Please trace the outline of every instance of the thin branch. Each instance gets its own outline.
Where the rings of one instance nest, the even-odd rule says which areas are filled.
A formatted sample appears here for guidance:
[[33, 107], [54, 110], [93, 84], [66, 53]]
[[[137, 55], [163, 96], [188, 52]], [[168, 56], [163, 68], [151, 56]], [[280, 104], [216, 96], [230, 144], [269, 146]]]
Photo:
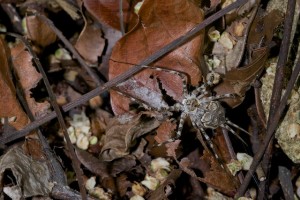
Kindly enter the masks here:
[[300, 59], [298, 59], [295, 69], [293, 71], [290, 81], [289, 81], [285, 92], [273, 118], [273, 123], [268, 127], [267, 131], [266, 136], [258, 152], [255, 154], [252, 165], [246, 175], [243, 183], [239, 189], [236, 195], [236, 199], [237, 198], [243, 195], [247, 189], [247, 188], [252, 177], [256, 169], [259, 164], [261, 159], [264, 154], [265, 151], [269, 144], [269, 143], [273, 137], [278, 124], [283, 114], [284, 109], [286, 108], [287, 102], [295, 83], [298, 77], [300, 70]]
[[[65, 105], [62, 108], [64, 112], [66, 112], [73, 108], [78, 106], [86, 102], [90, 99], [125, 81], [126, 80], [144, 69], [143, 65], [149, 65], [163, 56], [185, 43], [195, 36], [206, 27], [218, 19], [234, 9], [239, 7], [247, 2], [247, 0], [238, 0], [227, 7], [219, 11], [206, 19], [184, 35], [178, 38], [150, 56], [137, 65], [134, 66], [127, 71], [120, 75], [114, 78], [108, 82], [98, 87], [82, 96], [75, 101]], [[31, 123], [22, 129], [23, 130], [16, 131], [7, 136], [0, 137], [0, 144], [5, 144], [12, 141], [24, 136], [31, 131], [35, 129], [41, 125], [47, 122], [56, 117], [56, 112], [52, 112], [47, 115]]]
[[[264, 153], [267, 147], [271, 141], [274, 135], [274, 132], [278, 125], [280, 119], [283, 114], [283, 111], [286, 105], [288, 96], [289, 96], [291, 91], [287, 91], [289, 86], [292, 91], [292, 89], [297, 78], [298, 73], [295, 73], [300, 64], [300, 58], [290, 80], [285, 95], [280, 102], [283, 86], [284, 71], [288, 55], [288, 51], [290, 42], [291, 31], [293, 22], [293, 16], [294, 18], [296, 0], [289, 0], [287, 5], [286, 16], [284, 24], [284, 34], [283, 32], [284, 37], [281, 45], [274, 82], [273, 86], [273, 90], [271, 100], [269, 116], [267, 126], [267, 131], [266, 136], [262, 145], [257, 153], [254, 158], [253, 162], [249, 171], [248, 171], [243, 183], [237, 192], [236, 197], [242, 196], [245, 192], [250, 182], [252, 176], [256, 168], [259, 164]], [[286, 98], [286, 101], [283, 99]], [[294, 80], [294, 82], [291, 81]]]
[[67, 131], [67, 127], [64, 121], [64, 119], [61, 111], [56, 101], [56, 98], [52, 90], [46, 74], [38, 58], [35, 53], [32, 49], [28, 41], [20, 35], [11, 33], [7, 35], [9, 35], [13, 36], [21, 40], [25, 45], [29, 52], [32, 56], [34, 61], [38, 68], [40, 73], [42, 74], [43, 80], [50, 98], [51, 104], [53, 107], [57, 116], [59, 123], [62, 128], [67, 145], [69, 151], [72, 159], [72, 164], [75, 172], [77, 176], [79, 186], [82, 198], [83, 200], [87, 199], [87, 196], [84, 184], [83, 175], [82, 171], [80, 167], [80, 163], [77, 158], [72, 144]]

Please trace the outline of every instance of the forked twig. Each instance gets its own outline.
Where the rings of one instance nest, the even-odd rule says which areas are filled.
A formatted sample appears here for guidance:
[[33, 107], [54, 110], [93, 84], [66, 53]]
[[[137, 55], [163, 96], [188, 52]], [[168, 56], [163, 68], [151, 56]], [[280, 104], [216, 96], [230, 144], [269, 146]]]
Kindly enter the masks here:
[[75, 172], [77, 176], [79, 186], [82, 198], [82, 199], [86, 200], [87, 196], [84, 184], [83, 175], [83, 174], [80, 167], [80, 163], [77, 158], [72, 144], [68, 134], [66, 125], [61, 111], [56, 101], [56, 98], [52, 90], [46, 74], [40, 62], [35, 53], [32, 49], [29, 43], [25, 38], [20, 35], [11, 33], [6, 33], [21, 40], [24, 44], [32, 56], [34, 61], [38, 68], [40, 73], [42, 74], [43, 80], [50, 98], [51, 104], [53, 107], [57, 116], [59, 123], [63, 130], [65, 141], [66, 139], [67, 146], [71, 156], [72, 160], [72, 164]]
[[269, 117], [268, 119], [266, 136], [262, 145], [259, 150], [255, 155], [253, 162], [249, 171], [248, 171], [243, 183], [237, 192], [236, 197], [242, 196], [245, 192], [248, 186], [251, 179], [252, 175], [256, 169], [259, 164], [266, 149], [273, 137], [276, 129], [278, 125], [279, 121], [283, 114], [282, 112], [286, 106], [288, 98], [294, 85], [299, 73], [300, 67], [300, 58], [293, 72], [285, 93], [281, 99], [281, 97], [283, 86], [284, 70], [287, 62], [288, 52], [290, 41], [291, 32], [295, 10], [296, 0], [289, 0], [286, 12], [286, 16], [284, 24], [284, 36], [281, 46], [277, 66], [271, 99]]

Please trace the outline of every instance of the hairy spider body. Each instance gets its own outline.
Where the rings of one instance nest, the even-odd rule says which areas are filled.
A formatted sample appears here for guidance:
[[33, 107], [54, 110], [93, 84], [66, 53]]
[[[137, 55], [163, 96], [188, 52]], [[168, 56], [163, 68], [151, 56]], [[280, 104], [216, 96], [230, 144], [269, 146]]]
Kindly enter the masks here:
[[212, 101], [206, 100], [208, 99], [204, 97], [200, 99], [196, 97], [193, 95], [188, 95], [184, 100], [183, 99], [182, 112], [187, 114], [190, 118], [193, 123], [198, 127], [208, 128], [215, 129], [226, 123], [225, 112], [225, 110], [220, 103], [221, 102], [216, 101]]
[[[225, 117], [225, 109], [218, 100], [226, 98], [233, 98], [236, 96], [232, 94], [225, 94], [221, 95], [211, 96], [207, 88], [216, 84], [219, 82], [219, 75], [215, 73], [210, 73], [207, 77], [207, 82], [198, 87], [191, 92], [188, 92], [187, 87], [187, 75], [181, 72], [173, 70], [162, 68], [148, 66], [144, 66], [145, 68], [168, 72], [177, 75], [181, 77], [183, 85], [183, 100], [171, 106], [165, 107], [160, 108], [155, 110], [162, 111], [181, 112], [177, 131], [176, 138], [171, 139], [167, 142], [170, 142], [180, 137], [181, 135], [184, 123], [187, 117], [189, 117], [194, 127], [197, 128], [207, 141], [208, 142], [216, 157], [218, 157], [214, 149], [214, 145], [205, 131], [205, 129], [215, 129], [219, 127], [225, 128], [242, 140], [236, 133], [229, 125], [239, 129], [247, 133], [248, 132], [236, 125], [230, 121]], [[133, 101], [137, 101], [141, 103], [145, 108], [152, 109], [143, 102], [129, 96]]]

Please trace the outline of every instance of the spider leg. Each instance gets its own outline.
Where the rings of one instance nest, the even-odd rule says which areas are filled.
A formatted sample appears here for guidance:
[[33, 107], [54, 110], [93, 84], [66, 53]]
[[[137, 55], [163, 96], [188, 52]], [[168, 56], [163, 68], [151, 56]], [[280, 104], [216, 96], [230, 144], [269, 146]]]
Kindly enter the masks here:
[[130, 99], [131, 101], [136, 102], [144, 107], [145, 109], [150, 110], [158, 110], [152, 107], [147, 103], [144, 101], [140, 99], [138, 99], [134, 97], [133, 97], [125, 92], [122, 91], [122, 92], [116, 87], [112, 88], [119, 94], [126, 97]]
[[187, 116], [187, 113], [183, 112], [180, 117], [178, 128], [176, 135], [176, 139], [180, 137], [182, 132], [184, 123]]
[[[223, 169], [224, 169], [224, 167], [220, 158], [218, 154], [212, 141], [208, 135], [207, 134], [205, 130], [201, 127], [199, 127], [199, 131], [197, 131], [197, 137], [203, 146], [205, 150], [213, 154], [213, 156]], [[201, 136], [204, 136], [205, 140], [206, 140], [210, 147], [210, 149], [208, 149], [204, 141], [203, 142], [203, 137]], [[192, 123], [194, 127], [198, 127], [193, 123]]]
[[153, 69], [158, 71], [162, 71], [170, 73], [177, 75], [182, 79], [183, 87], [183, 94], [185, 97], [188, 93], [187, 86], [187, 80], [188, 78], [186, 74], [185, 73], [174, 70], [169, 69], [165, 68], [156, 67], [143, 65], [142, 67], [149, 69]]
[[233, 98], [236, 96], [233, 94], [221, 94], [223, 95], [219, 95], [207, 97], [203, 100], [204, 104], [206, 102], [208, 102], [221, 99], [228, 98]]
[[249, 135], [251, 135], [249, 132], [242, 128], [230, 121], [231, 120], [226, 119], [226, 122], [227, 124], [232, 126], [248, 134]]
[[199, 87], [192, 91], [192, 94], [196, 96], [198, 96], [200, 94], [204, 94], [204, 93], [208, 94], [207, 90], [206, 89], [208, 85], [205, 83], [203, 84]]
[[157, 145], [160, 146], [161, 146], [161, 145], [166, 143], [173, 142], [177, 139], [180, 138], [182, 131], [185, 120], [187, 116], [187, 115], [188, 114], [183, 112], [180, 117], [178, 128], [177, 133], [176, 131], [176, 135], [175, 137], [168, 140], [160, 144]]
[[226, 124], [222, 124], [222, 125], [219, 126], [223, 128], [224, 128], [231, 132], [232, 133], [240, 140], [246, 145], [247, 145], [245, 141], [234, 131], [231, 127]]

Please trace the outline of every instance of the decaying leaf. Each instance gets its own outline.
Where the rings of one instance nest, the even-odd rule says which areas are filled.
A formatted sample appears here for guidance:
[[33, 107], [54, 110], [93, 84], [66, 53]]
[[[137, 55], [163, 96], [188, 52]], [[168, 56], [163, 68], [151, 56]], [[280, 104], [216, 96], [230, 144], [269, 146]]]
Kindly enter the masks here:
[[[119, 12], [120, 7], [119, 2], [121, 1], [111, 1], [91, 0], [83, 0], [84, 5], [87, 10], [97, 19], [102, 23], [106, 24], [116, 29], [120, 30], [120, 10]], [[127, 0], [123, 0], [122, 3], [122, 10], [125, 27], [132, 21], [137, 21], [137, 17], [133, 11], [134, 7], [133, 3]], [[135, 25], [135, 23], [132, 24]]]
[[75, 47], [83, 58], [92, 64], [97, 63], [98, 59], [102, 54], [103, 48], [104, 50], [105, 41], [102, 37], [102, 34], [100, 29], [96, 25], [90, 24], [87, 22], [85, 22], [85, 25], [75, 45]]
[[[193, 3], [188, 0], [173, 0], [163, 1], [157, 0], [153, 1], [149, 0], [145, 0], [142, 5], [138, 14], [140, 20], [136, 27], [117, 42], [113, 50], [110, 62], [109, 77], [111, 79], [123, 73], [144, 59], [175, 39], [183, 35], [203, 20], [203, 11]], [[169, 96], [178, 101], [182, 99], [182, 82], [180, 77], [169, 72], [146, 69], [141, 72], [126, 82], [121, 85], [120, 90], [157, 108], [165, 106], [164, 102], [160, 94], [162, 93], [159, 87], [159, 82]], [[188, 75], [189, 83], [196, 87], [201, 80], [200, 63], [203, 40], [203, 33], [201, 33], [189, 42], [173, 51], [153, 64], [153, 66], [170, 69], [182, 72]], [[128, 108], [128, 104], [124, 97], [116, 93], [111, 93], [111, 101], [113, 110], [117, 115], [125, 112]]]
[[[50, 178], [50, 173], [45, 162], [36, 161], [29, 157], [24, 154], [21, 148], [15, 147], [10, 150], [4, 155], [0, 158], [0, 179], [2, 183], [6, 170], [11, 170], [16, 180], [16, 185], [22, 192], [22, 197], [26, 198], [29, 197], [40, 195], [44, 196], [48, 196], [53, 187], [54, 183], [49, 182]], [[1, 190], [3, 189], [3, 185], [1, 185]]]
[[20, 105], [16, 97], [16, 93], [14, 84], [13, 83], [9, 65], [8, 60], [9, 57], [10, 59], [10, 54], [9, 50], [3, 40], [0, 37], [0, 42], [1, 46], [0, 51], [0, 67], [1, 65], [0, 72], [0, 100], [1, 104], [0, 109], [0, 118], [2, 118], [6, 117], [14, 120], [8, 120], [10, 125], [19, 130], [20, 129], [26, 125], [29, 121], [26, 114], [25, 114]]
[[[234, 195], [237, 188], [238, 188], [238, 184], [237, 180], [223, 169], [217, 161], [216, 163], [216, 159], [212, 159], [211, 154], [206, 151], [204, 151], [204, 155], [199, 159], [201, 159], [205, 162], [210, 163], [210, 169], [207, 171], [203, 172], [204, 174], [204, 178], [205, 182], [212, 186], [216, 189], [227, 195], [232, 196]], [[219, 181], [222, 180], [222, 182]]]
[[110, 122], [107, 128], [104, 144], [101, 155], [100, 156], [102, 160], [107, 161], [111, 161], [118, 158], [124, 157], [130, 153], [130, 148], [135, 145], [135, 142], [137, 138], [151, 131], [159, 126], [160, 122], [154, 118], [144, 113], [141, 113], [136, 116], [134, 116], [127, 114], [121, 115]]
[[19, 44], [12, 48], [11, 51], [13, 66], [17, 76], [19, 80], [25, 96], [25, 98], [31, 111], [35, 117], [43, 116], [43, 115], [47, 114], [48, 108], [49, 110], [50, 105], [49, 103], [45, 101], [41, 103], [35, 101], [35, 99], [30, 95], [32, 94], [30, 90], [36, 87], [38, 83], [42, 78], [41, 74], [38, 72], [36, 70], [32, 63], [32, 57], [28, 51], [27, 52], [23, 43], [19, 43]]
[[42, 47], [45, 47], [54, 42], [55, 42], [56, 38], [56, 34], [53, 32], [51, 28], [40, 19], [36, 16], [27, 16], [24, 20], [25, 24], [26, 23], [25, 27], [25, 31], [27, 35], [27, 37], [33, 41], [36, 44]]
[[[264, 69], [269, 50], [268, 46], [272, 40], [273, 34], [274, 29], [280, 24], [281, 20], [279, 13], [274, 11], [269, 14], [265, 16], [261, 15], [262, 10], [258, 10], [258, 11], [249, 31], [249, 36], [247, 39], [248, 49], [251, 53], [251, 57], [249, 59], [249, 64], [239, 68], [229, 71], [225, 74], [223, 78], [223, 82], [215, 87], [214, 90], [217, 94], [225, 94], [227, 93], [236, 94], [239, 96], [236, 98], [230, 98], [222, 100], [232, 107], [236, 107], [243, 101], [245, 93], [249, 89], [251, 84], [262, 71]], [[264, 23], [261, 22], [263, 19]]]
[[155, 137], [154, 138], [158, 144], [160, 144], [167, 141], [172, 138], [172, 133], [176, 128], [176, 123], [172, 123], [170, 120], [166, 120], [168, 121], [165, 121], [161, 124], [157, 130], [157, 133]]
[[[248, 37], [248, 33], [252, 22], [256, 14], [257, 8], [253, 8], [249, 15], [240, 19], [236, 19], [226, 30], [226, 31], [222, 33], [221, 37], [218, 42], [215, 43], [213, 48], [212, 53], [216, 58], [213, 58], [220, 60], [220, 64], [213, 69], [215, 71], [222, 74], [226, 73], [226, 71], [230, 71], [238, 67], [243, 57], [246, 45], [246, 41]], [[228, 42], [232, 44], [232, 48], [228, 48], [225, 44], [225, 39], [222, 38], [227, 38]]]

